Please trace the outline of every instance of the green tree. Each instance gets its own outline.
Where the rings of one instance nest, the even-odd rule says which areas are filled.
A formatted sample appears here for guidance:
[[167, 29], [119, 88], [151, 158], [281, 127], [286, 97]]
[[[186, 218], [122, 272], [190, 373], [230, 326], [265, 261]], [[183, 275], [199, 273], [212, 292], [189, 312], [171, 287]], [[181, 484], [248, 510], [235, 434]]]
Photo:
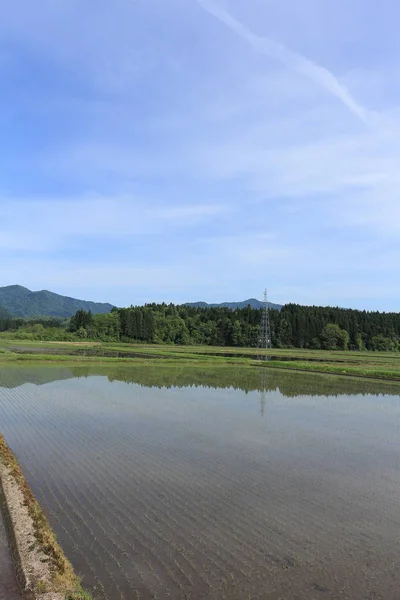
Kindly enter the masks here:
[[88, 328], [92, 321], [92, 315], [91, 311], [78, 310], [72, 318], [71, 316], [69, 331], [74, 332], [78, 331], [81, 327]]
[[320, 335], [321, 345], [323, 349], [328, 350], [344, 350], [348, 349], [349, 341], [350, 337], [347, 331], [340, 328], [338, 324], [328, 323], [323, 329]]
[[360, 333], [357, 333], [355, 337], [355, 346], [356, 350], [361, 351], [365, 349], [364, 342], [362, 337]]
[[388, 337], [386, 337], [382, 334], [378, 334], [372, 337], [370, 345], [370, 349], [376, 351], [396, 351], [397, 347], [396, 341]]
[[[0, 312], [0, 331], [11, 332], [22, 339], [76, 339], [76, 334], [84, 335], [81, 329], [85, 329], [89, 338], [113, 341], [117, 340], [167, 343], [257, 347], [262, 311], [248, 307], [233, 310], [223, 307], [176, 306], [172, 304], [151, 304], [143, 306], [132, 306], [128, 308], [114, 308], [110, 313], [92, 316], [90, 312], [79, 310], [70, 320], [69, 330], [65, 331], [66, 323], [59, 320], [38, 318], [27, 321], [20, 318], [13, 318]], [[270, 310], [272, 342], [275, 347], [322, 348], [336, 350], [352, 349], [381, 350], [399, 350], [400, 330], [400, 313], [385, 313], [360, 311], [330, 307], [302, 306], [288, 303], [279, 310]], [[36, 325], [41, 325], [39, 329], [31, 329]]]
[[239, 320], [235, 320], [233, 324], [232, 337], [232, 342], [233, 346], [241, 346], [243, 342], [242, 328], [241, 324]]

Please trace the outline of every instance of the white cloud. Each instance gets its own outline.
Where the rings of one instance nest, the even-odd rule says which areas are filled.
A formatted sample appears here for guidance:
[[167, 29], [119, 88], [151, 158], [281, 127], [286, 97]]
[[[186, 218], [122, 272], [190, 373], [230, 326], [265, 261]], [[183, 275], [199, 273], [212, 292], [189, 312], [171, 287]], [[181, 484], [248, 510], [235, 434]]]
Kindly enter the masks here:
[[[226, 300], [258, 295], [269, 281], [276, 301], [330, 299], [336, 304], [360, 283], [360, 294], [367, 293], [362, 281], [385, 276], [389, 283], [380, 287], [389, 298], [400, 290], [392, 272], [400, 266], [395, 246], [400, 214], [398, 165], [400, 161], [399, 76], [386, 62], [388, 55], [375, 56], [375, 48], [381, 37], [379, 27], [360, 20], [364, 5], [326, 0], [322, 9], [314, 0], [271, 2], [260, 0], [220, 0], [236, 17], [209, 0], [198, 0], [218, 21], [199, 8], [197, 0], [119, 0], [115, 3], [40, 0], [29, 6], [22, 0], [5, 6], [0, 24], [5, 59], [0, 66], [12, 88], [0, 100], [0, 118], [12, 133], [4, 140], [2, 191], [0, 198], [0, 252], [2, 283], [18, 281], [32, 287], [56, 287], [64, 293], [82, 290], [87, 297], [104, 288], [103, 299], [118, 303], [118, 294], [129, 300], [155, 297], [161, 285], [166, 298], [185, 300]], [[353, 36], [357, 36], [358, 52], [348, 52]]]
[[340, 100], [351, 111], [360, 119], [366, 123], [368, 120], [368, 111], [355, 100], [343, 84], [327, 69], [311, 61], [305, 57], [266, 37], [259, 37], [254, 34], [240, 22], [226, 11], [210, 0], [197, 0], [201, 6], [251, 45], [255, 51], [262, 53], [307, 77], [325, 89]]

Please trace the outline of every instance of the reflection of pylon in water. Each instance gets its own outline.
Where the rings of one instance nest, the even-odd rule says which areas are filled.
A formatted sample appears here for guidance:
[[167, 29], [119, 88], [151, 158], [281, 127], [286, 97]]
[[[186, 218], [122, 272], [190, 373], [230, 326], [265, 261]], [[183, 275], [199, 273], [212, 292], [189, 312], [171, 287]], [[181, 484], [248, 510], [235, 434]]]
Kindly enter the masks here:
[[260, 400], [260, 410], [262, 418], [264, 416], [266, 400], [266, 392], [264, 389], [261, 393]]
[[267, 378], [267, 374], [266, 369], [262, 368], [261, 370], [260, 379], [260, 411], [262, 418], [264, 415], [266, 402], [267, 392], [266, 388]]

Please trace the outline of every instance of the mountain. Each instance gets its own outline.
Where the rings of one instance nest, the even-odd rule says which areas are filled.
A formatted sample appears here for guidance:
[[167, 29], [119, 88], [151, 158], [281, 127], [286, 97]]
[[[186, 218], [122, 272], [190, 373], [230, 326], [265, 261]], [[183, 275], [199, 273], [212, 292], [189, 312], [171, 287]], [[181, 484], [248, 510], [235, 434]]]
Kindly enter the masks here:
[[[224, 307], [228, 308], [232, 310], [244, 308], [250, 305], [253, 309], [259, 309], [264, 307], [264, 302], [253, 298], [247, 300], [239, 302], [226, 302], [218, 304], [209, 304], [205, 302], [186, 303], [187, 306], [197, 307], [201, 308], [218, 307]], [[272, 303], [268, 303], [269, 308], [279, 310], [282, 308], [282, 305]]]
[[24, 287], [17, 285], [12, 286], [0, 287], [0, 307], [1, 307], [15, 316], [22, 317], [33, 317], [44, 316], [61, 317], [65, 318], [74, 315], [76, 311], [82, 309], [86, 311], [90, 310], [94, 314], [110, 312], [114, 305], [106, 303], [98, 303], [76, 299], [64, 296], [45, 290], [34, 292]]
[[3, 319], [12, 317], [11, 313], [1, 306], [0, 307], [0, 318], [4, 318]]

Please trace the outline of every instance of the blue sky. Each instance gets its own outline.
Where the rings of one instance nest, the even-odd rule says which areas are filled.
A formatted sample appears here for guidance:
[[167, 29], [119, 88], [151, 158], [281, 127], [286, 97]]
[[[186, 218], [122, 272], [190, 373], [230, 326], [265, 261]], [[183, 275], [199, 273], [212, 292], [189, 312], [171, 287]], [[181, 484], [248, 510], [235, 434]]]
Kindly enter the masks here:
[[18, 283], [33, 289], [49, 289], [63, 294], [122, 305], [139, 304], [149, 301], [224, 301], [260, 297], [267, 285], [271, 301], [344, 306], [369, 309], [399, 310], [400, 284], [400, 81], [398, 24], [400, 8], [394, 0], [279, 0], [57, 0], [16, 0], [3, 6], [0, 27], [0, 286]]

